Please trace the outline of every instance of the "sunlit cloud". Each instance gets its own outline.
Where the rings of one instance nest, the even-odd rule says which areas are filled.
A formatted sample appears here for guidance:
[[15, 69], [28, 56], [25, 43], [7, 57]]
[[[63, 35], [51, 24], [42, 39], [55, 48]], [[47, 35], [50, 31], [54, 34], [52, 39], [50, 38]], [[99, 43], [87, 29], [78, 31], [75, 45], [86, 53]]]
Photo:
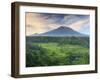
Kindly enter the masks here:
[[71, 24], [68, 25], [75, 30], [77, 30], [78, 31], [86, 25], [86, 26], [89, 25], [89, 19], [84, 19], [86, 20], [79, 20]]
[[44, 27], [45, 27], [45, 20], [44, 22], [43, 18], [40, 17], [40, 14], [27, 13], [26, 16], [26, 33], [27, 35], [31, 35], [33, 33], [42, 32]]

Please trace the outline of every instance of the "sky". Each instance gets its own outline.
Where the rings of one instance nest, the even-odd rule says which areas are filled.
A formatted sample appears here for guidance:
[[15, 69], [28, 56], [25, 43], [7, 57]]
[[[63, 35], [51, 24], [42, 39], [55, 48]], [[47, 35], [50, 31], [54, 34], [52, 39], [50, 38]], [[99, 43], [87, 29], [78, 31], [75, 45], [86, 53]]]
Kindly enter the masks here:
[[39, 13], [27, 12], [25, 18], [26, 16], [26, 34], [27, 36], [30, 35], [37, 33], [39, 34], [42, 33], [55, 29], [61, 26], [64, 26], [72, 28], [74, 30], [84, 34], [88, 34], [89, 36], [90, 25], [89, 27], [90, 23], [90, 16], [88, 15], [84, 15], [70, 14], [60, 14], [56, 13], [58, 14], [50, 13]]

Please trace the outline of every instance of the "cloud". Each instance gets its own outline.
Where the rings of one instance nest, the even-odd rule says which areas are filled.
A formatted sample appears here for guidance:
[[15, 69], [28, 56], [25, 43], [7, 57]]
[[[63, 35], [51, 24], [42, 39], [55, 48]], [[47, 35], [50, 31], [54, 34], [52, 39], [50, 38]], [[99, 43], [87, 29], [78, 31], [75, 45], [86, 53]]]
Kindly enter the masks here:
[[89, 25], [89, 16], [87, 15], [82, 15], [68, 14], [56, 14], [42, 13], [26, 13], [26, 35], [31, 35], [35, 33], [41, 33], [46, 32], [50, 30], [54, 29], [60, 26], [65, 26], [70, 27], [78, 31], [80, 31], [80, 28], [81, 30], [83, 26], [85, 26]]
[[31, 35], [33, 33], [42, 32], [44, 27], [45, 27], [46, 24], [43, 18], [41, 18], [40, 14], [32, 13], [26, 13], [26, 33], [27, 35]]
[[89, 24], [89, 19], [84, 19], [86, 20], [79, 20], [71, 24], [69, 24], [70, 27], [78, 31], [84, 27], [84, 26], [88, 26]]

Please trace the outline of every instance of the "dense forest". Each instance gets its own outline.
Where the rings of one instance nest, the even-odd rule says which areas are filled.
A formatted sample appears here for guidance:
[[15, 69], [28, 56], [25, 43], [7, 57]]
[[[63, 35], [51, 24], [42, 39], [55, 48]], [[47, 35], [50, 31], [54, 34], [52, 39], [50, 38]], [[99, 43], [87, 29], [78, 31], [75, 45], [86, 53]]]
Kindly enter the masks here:
[[42, 66], [54, 66], [58, 65], [56, 66], [65, 65], [74, 65], [85, 64], [89, 64], [89, 37], [73, 37], [75, 36], [71, 37], [45, 37], [41, 36], [43, 37], [39, 37], [35, 36], [37, 37], [26, 37], [26, 67]]

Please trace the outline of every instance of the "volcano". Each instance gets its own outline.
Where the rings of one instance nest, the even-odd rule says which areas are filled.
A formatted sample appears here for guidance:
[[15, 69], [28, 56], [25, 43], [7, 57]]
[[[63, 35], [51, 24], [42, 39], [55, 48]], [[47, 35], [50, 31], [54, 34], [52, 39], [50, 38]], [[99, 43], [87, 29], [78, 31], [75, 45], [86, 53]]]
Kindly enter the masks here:
[[61, 37], [66, 36], [85, 36], [85, 35], [80, 33], [76, 31], [71, 28], [65, 26], [61, 26], [56, 29], [52, 30], [51, 30], [47, 32], [39, 34], [34, 34], [31, 36], [50, 36], [54, 37], [52, 36], [57, 37], [55, 36], [59, 37], [57, 36], [63, 36]]

